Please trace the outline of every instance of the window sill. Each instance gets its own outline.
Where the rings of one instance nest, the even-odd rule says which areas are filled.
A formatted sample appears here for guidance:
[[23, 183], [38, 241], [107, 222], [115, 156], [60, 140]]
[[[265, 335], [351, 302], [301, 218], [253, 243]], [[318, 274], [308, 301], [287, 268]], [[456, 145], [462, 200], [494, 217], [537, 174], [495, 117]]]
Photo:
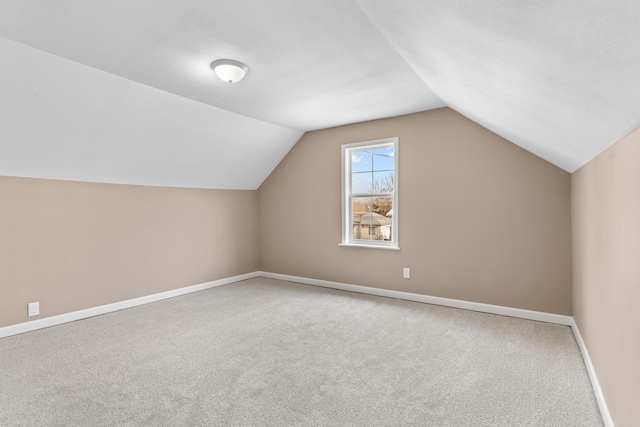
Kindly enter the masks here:
[[373, 249], [394, 250], [399, 250], [401, 249], [397, 246], [393, 246], [373, 245], [360, 244], [346, 243], [339, 243], [339, 246], [346, 247], [353, 247], [362, 248]]

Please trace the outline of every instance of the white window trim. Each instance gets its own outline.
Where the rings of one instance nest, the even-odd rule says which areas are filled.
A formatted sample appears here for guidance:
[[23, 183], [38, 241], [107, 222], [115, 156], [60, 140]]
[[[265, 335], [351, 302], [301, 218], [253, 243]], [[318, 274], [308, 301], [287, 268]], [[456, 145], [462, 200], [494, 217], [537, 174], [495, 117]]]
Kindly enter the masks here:
[[[342, 191], [342, 242], [338, 245], [350, 247], [371, 248], [393, 250], [399, 250], [398, 203], [398, 137], [375, 140], [348, 144], [342, 144], [341, 171], [342, 177], [341, 181]], [[394, 149], [394, 187], [392, 207], [393, 207], [392, 226], [392, 241], [360, 240], [356, 240], [352, 239], [351, 199], [351, 153], [354, 149], [375, 148], [383, 145], [393, 145]]]

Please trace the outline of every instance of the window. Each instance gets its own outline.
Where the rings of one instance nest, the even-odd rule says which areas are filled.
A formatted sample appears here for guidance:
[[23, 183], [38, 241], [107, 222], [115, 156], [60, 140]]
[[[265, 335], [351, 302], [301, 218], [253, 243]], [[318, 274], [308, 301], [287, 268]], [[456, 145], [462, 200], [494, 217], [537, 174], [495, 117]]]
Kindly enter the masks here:
[[343, 192], [342, 209], [342, 245], [351, 246], [360, 246], [398, 249], [397, 168], [397, 153], [398, 137], [381, 140], [342, 145], [342, 187]]

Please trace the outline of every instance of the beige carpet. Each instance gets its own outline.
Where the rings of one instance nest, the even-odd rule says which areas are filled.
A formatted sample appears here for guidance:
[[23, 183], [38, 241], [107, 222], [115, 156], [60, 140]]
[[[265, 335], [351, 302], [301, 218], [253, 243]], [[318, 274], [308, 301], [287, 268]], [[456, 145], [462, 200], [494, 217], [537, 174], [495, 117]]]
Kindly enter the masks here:
[[258, 278], [114, 313], [0, 340], [0, 426], [161, 426], [333, 426], [599, 426], [603, 424], [580, 352], [569, 327]]

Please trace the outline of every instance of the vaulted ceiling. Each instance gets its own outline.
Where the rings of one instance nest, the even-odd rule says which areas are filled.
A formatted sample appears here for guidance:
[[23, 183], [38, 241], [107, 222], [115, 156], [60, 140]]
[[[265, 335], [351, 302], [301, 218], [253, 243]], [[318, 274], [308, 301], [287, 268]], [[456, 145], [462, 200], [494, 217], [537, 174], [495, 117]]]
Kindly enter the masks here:
[[[0, 174], [88, 181], [211, 188], [256, 189], [305, 131], [404, 114], [448, 106], [520, 146], [571, 173], [640, 125], [640, 5], [637, 0], [598, 1], [582, 0], [524, 2], [500, 0], [479, 1], [467, 0], [325, 0], [321, 1], [269, 0], [200, 1], [196, 0], [3, 0], [0, 4]], [[240, 83], [226, 84], [216, 78], [208, 64], [219, 58], [234, 58], [249, 65], [249, 75]]]

